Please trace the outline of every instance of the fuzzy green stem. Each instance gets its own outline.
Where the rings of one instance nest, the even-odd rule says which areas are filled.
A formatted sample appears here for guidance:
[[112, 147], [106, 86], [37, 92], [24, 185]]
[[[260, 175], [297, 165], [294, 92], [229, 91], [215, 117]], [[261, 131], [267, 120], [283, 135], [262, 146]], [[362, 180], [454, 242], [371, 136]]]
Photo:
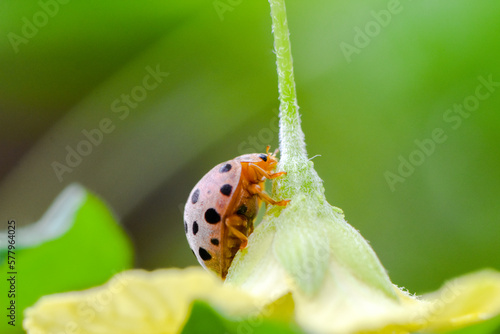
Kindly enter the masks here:
[[[249, 239], [249, 248], [238, 253], [231, 267], [228, 277], [229, 282], [256, 288], [261, 292], [274, 285], [280, 291], [292, 291], [294, 299], [305, 295], [308, 302], [325, 293], [332, 293], [331, 298], [338, 300], [331, 304], [326, 300], [325, 306], [332, 306], [332, 314], [339, 311], [338, 305], [355, 305], [355, 300], [359, 300], [361, 305], [377, 305], [381, 301], [387, 303], [381, 292], [391, 299], [398, 300], [392, 284], [376, 255], [359, 233], [345, 221], [342, 211], [331, 206], [326, 200], [321, 179], [315, 171], [313, 162], [308, 160], [303, 133], [301, 129], [297, 103], [289, 36], [284, 0], [270, 0], [277, 66], [280, 104], [280, 138], [281, 158], [276, 170], [284, 170], [287, 175], [273, 179], [273, 198], [290, 200], [286, 208], [278, 205], [269, 206], [263, 220]], [[254, 273], [279, 267], [271, 280], [266, 276], [265, 282], [261, 281], [262, 276], [253, 276]], [[316, 305], [309, 310], [319, 310], [323, 308]], [[366, 296], [372, 299], [367, 302], [361, 300]], [[317, 302], [324, 302], [325, 298], [318, 298]], [[283, 285], [293, 283], [283, 290]], [[353, 306], [353, 314], [359, 311]]]
[[300, 125], [300, 116], [298, 110], [299, 108], [297, 102], [290, 42], [285, 4], [285, 0], [269, 0], [271, 10], [272, 24], [272, 28], [274, 36], [274, 44], [277, 61], [278, 85], [279, 89], [280, 109], [280, 145], [282, 166], [287, 164], [290, 161], [299, 161], [303, 162], [307, 160], [307, 153], [305, 147], [304, 135]]

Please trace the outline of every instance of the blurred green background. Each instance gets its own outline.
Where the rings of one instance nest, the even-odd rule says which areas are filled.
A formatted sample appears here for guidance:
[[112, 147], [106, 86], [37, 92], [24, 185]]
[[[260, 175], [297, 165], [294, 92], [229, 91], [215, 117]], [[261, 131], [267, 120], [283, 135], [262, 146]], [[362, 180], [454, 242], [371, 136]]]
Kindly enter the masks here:
[[[135, 246], [135, 266], [148, 269], [197, 265], [184, 237], [182, 218], [183, 204], [195, 183], [214, 165], [241, 154], [277, 146], [277, 84], [268, 1], [104, 1], [0, 1], [0, 221], [15, 217], [21, 226], [38, 220], [53, 200], [69, 184], [76, 181], [101, 197], [122, 223]], [[395, 283], [419, 294], [437, 288], [444, 280], [485, 266], [500, 269], [500, 112], [500, 86], [484, 87], [480, 78], [500, 83], [500, 2], [459, 0], [451, 2], [423, 1], [287, 1], [287, 6], [299, 102], [308, 151], [322, 177], [330, 203], [343, 209], [349, 222], [369, 240]], [[387, 171], [397, 174], [401, 159], [419, 159], [412, 173], [391, 187], [386, 178]], [[438, 127], [447, 139], [426, 155], [419, 155], [416, 141], [426, 141]], [[87, 154], [57, 174], [54, 166], [66, 165], [68, 151], [81, 149]], [[472, 111], [465, 116], [449, 110], [463, 103]], [[85, 146], [86, 133], [94, 134], [94, 144]], [[474, 98], [478, 88], [484, 99]]]

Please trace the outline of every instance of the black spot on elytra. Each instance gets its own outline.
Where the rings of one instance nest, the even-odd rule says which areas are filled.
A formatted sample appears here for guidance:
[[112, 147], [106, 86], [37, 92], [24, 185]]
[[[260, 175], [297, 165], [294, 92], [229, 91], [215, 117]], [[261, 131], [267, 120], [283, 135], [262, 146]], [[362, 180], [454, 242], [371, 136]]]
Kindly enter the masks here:
[[198, 203], [197, 202], [199, 198], [200, 192], [200, 190], [199, 189], [196, 189], [194, 193], [193, 193], [191, 198], [192, 204]]
[[205, 215], [205, 219], [208, 223], [213, 224], [220, 222], [221, 218], [221, 217], [217, 211], [213, 208], [209, 208], [211, 209], [206, 210]]
[[241, 205], [238, 209], [236, 213], [242, 215], [244, 215], [247, 211], [248, 208], [247, 207], [244, 203], [243, 205]]
[[208, 252], [208, 251], [201, 247], [199, 249], [199, 254], [201, 258], [205, 261], [207, 261], [211, 259], [212, 257]]
[[224, 165], [220, 168], [219, 172], [222, 173], [229, 172], [231, 170], [232, 166], [232, 165], [228, 163]]
[[193, 235], [196, 235], [199, 229], [199, 227], [196, 221], [193, 223], [193, 229], [192, 227], [193, 233]]
[[267, 162], [267, 155], [263, 154], [260, 154], [259, 157], [265, 162]]
[[184, 223], [185, 232], [187, 235], [188, 230], [188, 226], [186, 220]]
[[220, 191], [223, 195], [230, 196], [230, 195], [232, 191], [232, 186], [229, 184], [224, 184], [220, 189]]
[[210, 240], [213, 245], [218, 246], [219, 244], [219, 240], [217, 238], [213, 238]]

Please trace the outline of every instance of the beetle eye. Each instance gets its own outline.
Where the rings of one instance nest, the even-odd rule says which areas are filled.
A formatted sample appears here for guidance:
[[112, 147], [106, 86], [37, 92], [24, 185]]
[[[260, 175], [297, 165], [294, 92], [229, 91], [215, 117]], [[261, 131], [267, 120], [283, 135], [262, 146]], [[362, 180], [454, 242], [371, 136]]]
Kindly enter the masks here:
[[259, 156], [263, 161], [267, 162], [267, 155], [263, 154], [260, 154]]

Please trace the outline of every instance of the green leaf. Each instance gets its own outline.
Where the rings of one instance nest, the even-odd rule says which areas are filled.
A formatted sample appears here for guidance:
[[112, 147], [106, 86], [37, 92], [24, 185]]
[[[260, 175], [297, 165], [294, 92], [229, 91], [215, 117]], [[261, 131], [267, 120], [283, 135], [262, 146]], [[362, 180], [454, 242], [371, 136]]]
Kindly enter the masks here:
[[133, 255], [129, 240], [104, 203], [79, 185], [70, 185], [58, 197], [49, 209], [39, 221], [25, 228], [16, 228], [15, 269], [11, 270], [5, 260], [7, 248], [4, 244], [7, 237], [5, 231], [2, 236], [0, 273], [15, 272], [15, 297], [9, 299], [7, 292], [10, 288], [10, 283], [5, 279], [0, 280], [0, 288], [3, 298], [0, 305], [10, 305], [10, 300], [15, 300], [16, 311], [15, 328], [4, 321], [0, 322], [0, 333], [21, 333], [22, 311], [44, 295], [86, 288], [103, 283], [115, 273], [131, 267]]
[[224, 319], [214, 310], [206, 303], [201, 301], [195, 301], [192, 308], [191, 315], [182, 332], [184, 334], [207, 333], [207, 332], [216, 333], [224, 333], [227, 329], [227, 321]]
[[266, 334], [282, 333], [285, 334], [296, 334], [303, 333], [296, 326], [272, 320], [260, 315], [254, 317], [238, 320], [231, 320], [225, 318], [205, 302], [199, 301], [195, 301], [192, 307], [191, 314], [181, 333], [184, 334], [204, 334], [208, 333], [235, 334], [243, 333]]

